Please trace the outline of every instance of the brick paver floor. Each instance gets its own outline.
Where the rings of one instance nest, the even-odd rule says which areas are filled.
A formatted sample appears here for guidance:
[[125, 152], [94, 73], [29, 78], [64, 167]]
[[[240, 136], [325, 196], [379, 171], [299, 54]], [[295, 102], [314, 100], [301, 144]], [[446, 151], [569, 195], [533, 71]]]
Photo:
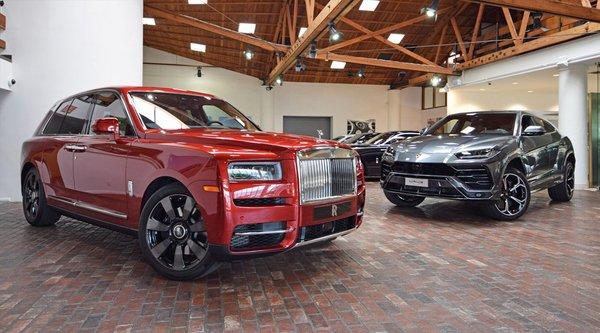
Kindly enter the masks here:
[[419, 208], [406, 210], [396, 208], [385, 200], [376, 183], [369, 183], [365, 225], [356, 232], [330, 244], [304, 248], [271, 257], [225, 264], [213, 275], [196, 282], [173, 282], [160, 277], [141, 259], [136, 240], [127, 236], [66, 218], [49, 228], [32, 228], [24, 221], [19, 203], [0, 203], [0, 331], [207, 331], [318, 331], [429, 332], [477, 331], [482, 332], [535, 331], [600, 332], [600, 192], [579, 191], [571, 203], [552, 204], [544, 191], [535, 195], [528, 213], [520, 221], [509, 223], [494, 222], [480, 216], [477, 207], [468, 203], [427, 200]]

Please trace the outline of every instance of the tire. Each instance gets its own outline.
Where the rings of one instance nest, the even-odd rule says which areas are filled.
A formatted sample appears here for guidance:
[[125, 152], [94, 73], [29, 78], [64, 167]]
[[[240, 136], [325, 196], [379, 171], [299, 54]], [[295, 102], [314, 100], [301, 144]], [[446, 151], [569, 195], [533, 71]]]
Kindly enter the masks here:
[[411, 207], [415, 207], [420, 204], [425, 200], [425, 197], [411, 196], [397, 194], [392, 192], [384, 191], [386, 198], [391, 202], [397, 206], [406, 208]]
[[573, 195], [574, 189], [574, 164], [570, 161], [565, 165], [564, 174], [564, 178], [562, 182], [552, 187], [548, 188], [548, 193], [550, 197], [553, 201], [561, 202], [565, 202], [570, 201]]
[[41, 227], [52, 226], [59, 220], [61, 215], [51, 207], [47, 205], [44, 189], [39, 174], [35, 168], [31, 168], [26, 173], [22, 183], [22, 196], [23, 210], [25, 218], [30, 225], [37, 227]]
[[510, 221], [515, 220], [522, 216], [527, 211], [530, 201], [531, 193], [529, 185], [525, 176], [520, 170], [513, 168], [508, 168], [502, 176], [502, 190], [501, 197], [497, 200], [489, 201], [484, 206], [484, 210], [488, 216], [494, 219], [502, 221]]
[[172, 183], [161, 188], [152, 195], [145, 203], [141, 213], [138, 234], [140, 248], [144, 257], [153, 268], [160, 274], [172, 280], [190, 280], [199, 278], [212, 272], [218, 267], [216, 262], [211, 258], [204, 221], [194, 199], [184, 186], [178, 183]]

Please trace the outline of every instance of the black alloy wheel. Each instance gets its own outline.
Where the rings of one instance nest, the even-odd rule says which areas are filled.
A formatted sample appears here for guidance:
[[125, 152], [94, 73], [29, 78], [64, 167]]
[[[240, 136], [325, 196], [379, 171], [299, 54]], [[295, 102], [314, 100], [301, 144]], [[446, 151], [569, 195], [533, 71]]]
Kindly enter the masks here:
[[197, 278], [210, 272], [214, 265], [209, 255], [207, 234], [204, 221], [194, 199], [183, 186], [176, 184], [171, 184], [162, 188], [149, 198], [143, 208], [139, 232], [141, 250], [153, 267], [160, 273], [172, 279], [179, 280], [185, 280]]
[[570, 161], [566, 163], [564, 171], [564, 177], [562, 182], [548, 189], [548, 193], [551, 199], [555, 201], [562, 202], [570, 201], [572, 198], [574, 193], [575, 183], [574, 184], [575, 174], [574, 176], [575, 171], [574, 164]]
[[51, 207], [47, 205], [44, 191], [41, 180], [37, 171], [34, 167], [28, 170], [23, 179], [22, 188], [22, 202], [24, 215], [28, 223], [33, 226], [50, 226], [55, 224], [60, 218], [60, 214]]
[[499, 199], [489, 202], [486, 209], [489, 215], [495, 219], [508, 221], [517, 219], [525, 213], [530, 203], [530, 190], [528, 182], [523, 173], [518, 170], [513, 168], [508, 168], [502, 177], [501, 192]]

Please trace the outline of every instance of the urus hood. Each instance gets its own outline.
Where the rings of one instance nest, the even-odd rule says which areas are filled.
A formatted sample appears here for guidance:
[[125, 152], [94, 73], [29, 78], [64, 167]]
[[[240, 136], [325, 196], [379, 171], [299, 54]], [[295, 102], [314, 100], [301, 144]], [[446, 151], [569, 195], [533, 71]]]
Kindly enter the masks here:
[[491, 148], [497, 146], [502, 147], [512, 140], [514, 140], [514, 136], [506, 136], [480, 135], [476, 136], [470, 135], [427, 135], [417, 137], [409, 138], [401, 142], [397, 147], [397, 151], [406, 153], [410, 153], [443, 154], [450, 154], [466, 150], [473, 150]]
[[209, 148], [224, 148], [229, 151], [232, 149], [243, 151], [258, 151], [281, 152], [292, 150], [295, 151], [318, 146], [327, 146], [348, 148], [348, 146], [337, 142], [305, 136], [279, 133], [246, 131], [221, 129], [189, 129], [187, 130], [154, 130], [147, 133], [146, 138], [170, 142], [176, 142], [180, 144], [187, 145], [201, 146]]

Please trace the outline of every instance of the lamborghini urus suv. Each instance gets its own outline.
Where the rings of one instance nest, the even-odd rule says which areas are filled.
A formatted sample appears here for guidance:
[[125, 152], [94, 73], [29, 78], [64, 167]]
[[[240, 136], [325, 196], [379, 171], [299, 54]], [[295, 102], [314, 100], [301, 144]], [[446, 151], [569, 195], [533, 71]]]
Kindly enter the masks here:
[[575, 157], [570, 139], [561, 135], [550, 122], [528, 113], [517, 111], [485, 111], [450, 115], [425, 130], [421, 136], [406, 139], [389, 147], [382, 158], [382, 176], [380, 182], [388, 200], [400, 207], [414, 207], [429, 197], [476, 201], [482, 203], [485, 211], [493, 218], [500, 220], [514, 220], [523, 215], [527, 210], [532, 192], [547, 189], [552, 200], [559, 201], [569, 201], [573, 196]]

